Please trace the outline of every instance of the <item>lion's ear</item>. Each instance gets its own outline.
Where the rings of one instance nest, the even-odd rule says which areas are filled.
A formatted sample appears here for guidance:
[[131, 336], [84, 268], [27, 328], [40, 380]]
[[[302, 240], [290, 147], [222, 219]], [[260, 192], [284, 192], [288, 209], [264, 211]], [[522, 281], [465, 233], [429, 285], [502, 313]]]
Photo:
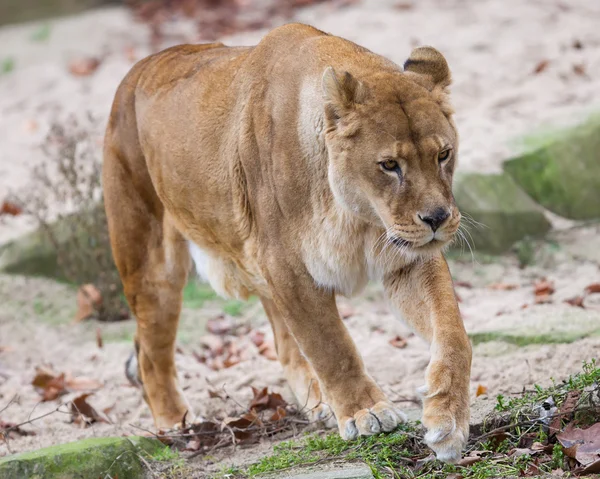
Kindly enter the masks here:
[[326, 112], [329, 119], [334, 120], [338, 119], [353, 108], [355, 104], [361, 103], [364, 99], [365, 95], [365, 89], [363, 84], [355, 78], [349, 72], [345, 72], [339, 77], [332, 67], [328, 67], [325, 71], [322, 78], [322, 87], [326, 103]]
[[423, 46], [414, 49], [404, 65], [404, 70], [418, 83], [430, 90], [432, 90], [436, 87], [444, 88], [450, 85], [451, 81], [451, 76], [449, 67], [443, 55], [433, 47]]

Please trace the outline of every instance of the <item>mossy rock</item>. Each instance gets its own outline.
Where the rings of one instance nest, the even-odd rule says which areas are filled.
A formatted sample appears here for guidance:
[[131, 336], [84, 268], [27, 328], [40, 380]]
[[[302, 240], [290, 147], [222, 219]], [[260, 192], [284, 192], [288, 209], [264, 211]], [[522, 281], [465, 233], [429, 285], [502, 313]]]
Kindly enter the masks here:
[[92, 438], [15, 455], [5, 457], [0, 459], [0, 478], [5, 479], [91, 479], [109, 477], [115, 477], [131, 479], [143, 478], [144, 474], [142, 456], [151, 457], [166, 447], [157, 440], [143, 437], [133, 437], [125, 438], [110, 437], [106, 438]]
[[[540, 237], [547, 233], [551, 226], [541, 210], [519, 187], [508, 174], [488, 174], [468, 173], [458, 175], [455, 180], [454, 187], [454, 194], [457, 204], [461, 211], [467, 215], [462, 224], [468, 231], [467, 238], [472, 241], [476, 250], [485, 253], [498, 254], [506, 252], [516, 242], [526, 237]], [[476, 221], [479, 225], [470, 224], [469, 217]]]
[[578, 220], [586, 220], [600, 218], [600, 117], [594, 117], [577, 127], [553, 134], [553, 138], [535, 149], [504, 163], [504, 170], [536, 201], [552, 212], [567, 218]]

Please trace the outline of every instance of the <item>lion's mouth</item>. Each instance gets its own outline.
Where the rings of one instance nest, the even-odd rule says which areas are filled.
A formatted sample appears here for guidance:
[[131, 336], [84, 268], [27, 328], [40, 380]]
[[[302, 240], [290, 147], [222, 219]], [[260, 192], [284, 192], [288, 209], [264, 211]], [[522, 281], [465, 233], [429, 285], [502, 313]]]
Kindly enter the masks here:
[[446, 241], [439, 239], [433, 236], [431, 238], [425, 241], [416, 242], [397, 237], [392, 238], [391, 241], [396, 247], [403, 249], [410, 249], [415, 250], [436, 248], [444, 245]]

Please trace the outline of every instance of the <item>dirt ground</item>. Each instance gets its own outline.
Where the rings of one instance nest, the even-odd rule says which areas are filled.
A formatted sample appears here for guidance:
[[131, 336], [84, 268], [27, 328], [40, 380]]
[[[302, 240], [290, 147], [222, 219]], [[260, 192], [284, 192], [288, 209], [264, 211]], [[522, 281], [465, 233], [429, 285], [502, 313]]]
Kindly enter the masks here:
[[[413, 45], [430, 44], [440, 48], [447, 57], [454, 75], [453, 95], [461, 138], [461, 170], [495, 171], [510, 152], [520, 148], [514, 139], [534, 129], [574, 122], [598, 106], [600, 86], [600, 5], [585, 0], [521, 2], [517, 0], [388, 2], [372, 0], [337, 9], [325, 5], [300, 11], [296, 19], [349, 38], [402, 64]], [[475, 347], [471, 385], [475, 407], [485, 406], [499, 394], [515, 393], [536, 383], [546, 384], [578, 371], [582, 361], [597, 357], [600, 350], [600, 294], [588, 295], [581, 309], [563, 301], [583, 293], [586, 286], [600, 280], [600, 227], [590, 225], [557, 233], [555, 238], [536, 246], [535, 264], [521, 270], [512, 256], [491, 260], [466, 256], [451, 263], [467, 331], [480, 341]], [[70, 423], [64, 408], [23, 427], [37, 434], [0, 443], [0, 456], [92, 436], [136, 434], [153, 428], [149, 412], [138, 392], [126, 381], [122, 367], [131, 350], [132, 322], [72, 324], [77, 296], [74, 288], [48, 280], [0, 275], [0, 420], [18, 423], [50, 413], [80, 393], [72, 393], [44, 404], [31, 384], [37, 366], [50, 365], [57, 371], [100, 381], [102, 385], [89, 400], [97, 410], [106, 410], [111, 423], [82, 428]], [[50, 22], [50, 37], [42, 42], [31, 40], [41, 23], [0, 28], [1, 55], [15, 58], [15, 70], [0, 77], [0, 203], [7, 194], [27, 188], [32, 170], [44, 157], [39, 147], [51, 122], [74, 114], [80, 117], [89, 111], [105, 122], [116, 86], [133, 62], [149, 52], [147, 28], [132, 21], [123, 9], [113, 8]], [[194, 355], [209, 340], [204, 325], [232, 305], [217, 299], [199, 303], [187, 302], [183, 315], [177, 360], [185, 393], [198, 414], [221, 417], [239, 412], [239, 405], [209, 397], [209, 390], [226, 390], [239, 404], [248, 404], [252, 387], [266, 386], [288, 395], [279, 364], [261, 355], [248, 337], [236, 338], [244, 360], [232, 367], [216, 371], [199, 362]], [[395, 402], [417, 415], [416, 388], [421, 385], [428, 358], [427, 346], [389, 313], [379, 287], [373, 284], [362, 296], [339, 303], [348, 316], [346, 323], [363, 356], [370, 372]], [[256, 303], [243, 307], [235, 320], [264, 332], [268, 342], [272, 338], [264, 314]], [[102, 56], [98, 70], [89, 77], [73, 77], [67, 69], [68, 62], [81, 56]], [[17, 236], [32, 227], [25, 217], [15, 217], [0, 222], [0, 243]], [[557, 289], [547, 304], [534, 304], [534, 282], [546, 276]], [[265, 32], [258, 31], [223, 39], [230, 44], [255, 43]], [[256, 459], [257, 449], [248, 454], [222, 458], [221, 464]], [[181, 23], [182, 36], [170, 41], [194, 40], [193, 30]], [[407, 346], [399, 350], [388, 343], [397, 335], [407, 339]], [[494, 283], [515, 284], [515, 289], [494, 289]], [[487, 394], [474, 399], [479, 384], [487, 388]], [[101, 349], [97, 344], [98, 329], [104, 343]]]
[[[600, 280], [600, 226], [588, 226], [563, 232], [538, 245], [534, 264], [521, 270], [513, 257], [472, 259], [467, 255], [451, 262], [465, 324], [475, 343], [471, 387], [475, 411], [488, 408], [494, 403], [496, 395], [516, 393], [535, 384], [549, 384], [552, 378], [560, 380], [580, 370], [583, 361], [598, 358], [600, 350], [600, 294], [586, 295], [582, 308], [570, 305], [565, 300], [584, 294], [586, 286]], [[0, 446], [0, 455], [27, 450], [92, 436], [139, 434], [153, 429], [150, 415], [137, 390], [129, 385], [122, 367], [131, 350], [132, 321], [108, 324], [91, 321], [73, 324], [77, 292], [73, 288], [47, 280], [7, 276], [0, 277], [0, 409], [16, 398], [0, 415], [1, 420], [19, 423], [49, 413], [82, 392], [68, 394], [54, 401], [40, 402], [41, 397], [31, 384], [37, 366], [45, 365], [78, 378], [98, 379], [103, 385], [88, 400], [99, 411], [107, 408], [111, 424], [98, 423], [83, 429], [71, 423], [65, 408], [23, 427], [37, 435], [16, 438]], [[267, 321], [258, 303], [251, 303], [235, 312], [227, 302], [214, 298], [200, 305], [187, 301], [181, 323], [177, 361], [185, 393], [198, 414], [208, 417], [223, 417], [239, 414], [252, 397], [251, 387], [268, 387], [291, 400], [279, 364], [262, 356], [247, 336], [230, 337], [241, 351], [241, 363], [216, 371], [198, 361], [195, 353], [202, 352], [202, 344], [213, 344], [215, 336], [206, 332], [206, 321], [226, 311], [236, 313], [235, 322], [265, 333], [266, 342], [273, 340]], [[371, 374], [395, 402], [416, 419], [419, 415], [416, 388], [423, 383], [423, 375], [428, 359], [428, 346], [391, 315], [383, 299], [380, 287], [372, 284], [359, 298], [339, 300], [345, 321], [363, 356]], [[231, 462], [238, 464], [256, 459], [258, 453], [268, 451], [268, 444], [254, 449], [216, 454], [217, 465], [198, 462], [198, 467], [219, 468]], [[535, 304], [534, 283], [545, 277], [556, 288], [546, 304]], [[208, 394], [210, 390], [227, 392], [234, 400], [225, 402]], [[389, 343], [396, 335], [408, 340], [405, 348], [396, 348]], [[480, 385], [487, 388], [487, 393], [477, 398], [474, 394]], [[103, 339], [103, 348], [97, 346], [97, 329]]]

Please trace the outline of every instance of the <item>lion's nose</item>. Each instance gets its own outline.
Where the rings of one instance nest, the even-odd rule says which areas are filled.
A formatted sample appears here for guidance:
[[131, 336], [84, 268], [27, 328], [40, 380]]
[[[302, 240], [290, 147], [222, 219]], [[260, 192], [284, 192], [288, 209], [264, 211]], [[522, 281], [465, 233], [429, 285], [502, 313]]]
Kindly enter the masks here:
[[425, 214], [418, 214], [420, 220], [429, 225], [434, 233], [450, 216], [450, 212], [446, 209], [442, 207], [438, 208]]

